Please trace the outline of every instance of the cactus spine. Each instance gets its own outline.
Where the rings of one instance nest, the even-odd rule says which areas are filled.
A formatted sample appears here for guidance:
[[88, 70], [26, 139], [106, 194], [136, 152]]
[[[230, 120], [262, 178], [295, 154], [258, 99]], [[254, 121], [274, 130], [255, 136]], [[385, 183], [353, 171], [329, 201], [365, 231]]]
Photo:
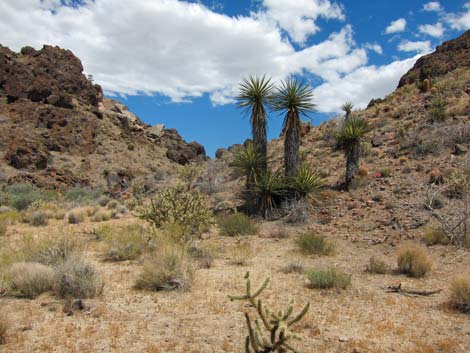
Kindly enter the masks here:
[[290, 327], [301, 320], [305, 316], [309, 309], [309, 303], [295, 316], [293, 316], [293, 301], [289, 301], [286, 310], [275, 312], [266, 307], [260, 299], [256, 300], [268, 286], [270, 280], [268, 277], [259, 288], [253, 294], [251, 286], [250, 275], [248, 271], [245, 276], [246, 284], [246, 294], [238, 296], [229, 296], [230, 300], [239, 300], [248, 301], [256, 310], [256, 312], [261, 320], [262, 324], [260, 326], [260, 321], [255, 318], [254, 323], [249, 315], [246, 311], [245, 316], [247, 326], [248, 334], [245, 340], [245, 353], [266, 353], [275, 352], [279, 353], [292, 352], [298, 352], [288, 344], [289, 340], [298, 338], [295, 334], [290, 331]]

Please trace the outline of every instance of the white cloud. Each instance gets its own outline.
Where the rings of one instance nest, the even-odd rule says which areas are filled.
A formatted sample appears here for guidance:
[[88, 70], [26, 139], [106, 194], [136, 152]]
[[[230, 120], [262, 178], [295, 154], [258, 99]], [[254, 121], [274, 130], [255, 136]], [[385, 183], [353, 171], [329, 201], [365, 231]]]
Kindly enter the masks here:
[[340, 107], [343, 102], [352, 101], [357, 108], [365, 108], [372, 98], [382, 97], [392, 92], [395, 88], [399, 80], [412, 66], [421, 55], [415, 57], [400, 61], [396, 61], [390, 64], [382, 66], [369, 66], [361, 67], [341, 78], [327, 82], [321, 85], [314, 90], [315, 99], [319, 104], [318, 108], [320, 112], [340, 112]]
[[425, 25], [420, 25], [418, 28], [419, 32], [433, 37], [439, 38], [443, 36], [445, 30], [442, 24], [443, 23], [437, 23], [434, 25], [427, 24]]
[[296, 43], [304, 44], [308, 36], [312, 35], [318, 32], [319, 28], [316, 23], [317, 19], [319, 18], [344, 20], [345, 17], [341, 6], [328, 0], [264, 0], [263, 3], [266, 11], [261, 13], [261, 18], [273, 20], [277, 22], [281, 28], [283, 28]]
[[[266, 0], [264, 9], [250, 16], [232, 17], [212, 11], [201, 4], [172, 0], [85, 0], [82, 6], [62, 6], [60, 0], [1, 0], [0, 25], [0, 43], [18, 51], [25, 44], [40, 48], [44, 44], [58, 45], [70, 49], [82, 60], [87, 73], [91, 73], [107, 94], [133, 95], [138, 94], [158, 94], [169, 97], [173, 101], [188, 101], [208, 93], [214, 105], [231, 103], [240, 79], [250, 74], [259, 75], [266, 74], [278, 80], [295, 73], [319, 76], [325, 82], [315, 90], [322, 97], [318, 101], [320, 111], [337, 110], [338, 100], [351, 100], [358, 105], [394, 88], [406, 65], [412, 66], [412, 61], [397, 62], [383, 67], [368, 66], [367, 50], [382, 51], [378, 43], [357, 46], [353, 39], [353, 28], [348, 25], [319, 43], [297, 50], [289, 43], [279, 26], [283, 26], [292, 38], [303, 39], [317, 31], [315, 20], [320, 17], [341, 19], [344, 15], [341, 8], [329, 1], [299, 0], [306, 8], [298, 8], [295, 2]], [[297, 21], [307, 21], [308, 26], [292, 27], [278, 16], [274, 19], [269, 11], [288, 7], [290, 2], [290, 14], [297, 14]], [[336, 85], [345, 89], [351, 97], [346, 99]], [[372, 75], [361, 78], [360, 72]], [[354, 86], [354, 91], [346, 90], [350, 86]], [[388, 72], [395, 68], [393, 75]]]
[[442, 10], [441, 4], [440, 3], [436, 1], [431, 1], [433, 2], [429, 2], [424, 5], [423, 10], [426, 11], [434, 12], [438, 12]]
[[406, 40], [401, 42], [398, 46], [398, 50], [406, 52], [418, 52], [422, 54], [430, 53], [431, 49], [431, 42], [429, 41], [410, 41]]
[[369, 50], [373, 51], [378, 54], [383, 54], [383, 49], [381, 45], [377, 43], [366, 43], [364, 47]]
[[450, 27], [451, 28], [455, 30], [466, 30], [470, 29], [470, 3], [467, 3], [462, 7], [467, 10], [459, 13], [450, 13], [445, 15], [444, 18], [447, 23]]
[[407, 23], [406, 19], [402, 18], [396, 20], [391, 22], [389, 26], [386, 28], [385, 33], [388, 34], [403, 32], [406, 28]]

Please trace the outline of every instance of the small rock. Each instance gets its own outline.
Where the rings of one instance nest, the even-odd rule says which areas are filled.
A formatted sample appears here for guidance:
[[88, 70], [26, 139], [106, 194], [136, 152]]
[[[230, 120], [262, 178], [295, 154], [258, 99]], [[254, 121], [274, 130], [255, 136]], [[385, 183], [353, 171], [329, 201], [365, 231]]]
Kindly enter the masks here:
[[340, 338], [339, 336], [339, 341], [342, 342], [348, 342], [349, 340], [349, 338], [345, 336], [341, 336]]
[[456, 144], [454, 148], [454, 154], [457, 155], [463, 155], [467, 153], [469, 148], [461, 144]]

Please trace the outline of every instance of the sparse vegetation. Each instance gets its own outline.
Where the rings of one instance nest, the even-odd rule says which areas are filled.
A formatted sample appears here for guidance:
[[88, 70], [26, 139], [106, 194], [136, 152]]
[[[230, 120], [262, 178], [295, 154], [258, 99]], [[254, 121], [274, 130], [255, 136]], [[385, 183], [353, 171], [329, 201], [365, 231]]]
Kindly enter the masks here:
[[9, 325], [4, 315], [2, 313], [2, 316], [0, 316], [0, 345], [5, 344], [6, 342], [6, 335], [9, 328]]
[[249, 242], [243, 242], [239, 241], [229, 249], [228, 253], [229, 257], [229, 263], [233, 265], [240, 266], [246, 266], [251, 258], [253, 257], [253, 251], [252, 247]]
[[40, 263], [28, 263], [22, 262], [20, 263], [15, 263], [8, 269], [6, 277], [7, 289], [7, 294], [13, 296], [32, 299], [43, 293], [51, 290], [53, 285], [54, 271], [49, 267]]
[[112, 216], [112, 214], [110, 211], [99, 209], [92, 217], [92, 221], [95, 222], [101, 222], [110, 220]]
[[113, 232], [108, 233], [104, 238], [106, 245], [105, 253], [104, 256], [107, 261], [124, 261], [137, 259], [145, 250], [151, 238], [142, 226], [135, 224], [133, 225], [129, 225], [123, 228], [115, 228]]
[[84, 210], [80, 209], [76, 209], [69, 211], [69, 213], [67, 215], [67, 219], [68, 223], [73, 224], [78, 224], [84, 221], [86, 217], [86, 214]]
[[372, 256], [369, 260], [369, 262], [366, 268], [367, 273], [378, 274], [385, 274], [389, 272], [389, 267], [386, 262], [374, 256]]
[[227, 236], [252, 235], [256, 234], [258, 230], [256, 224], [252, 221], [250, 217], [242, 213], [236, 213], [232, 214], [220, 215], [217, 219], [221, 232], [221, 234]]
[[323, 236], [312, 233], [308, 233], [300, 235], [296, 240], [296, 243], [299, 249], [303, 254], [310, 255], [330, 255], [334, 253], [336, 247], [334, 242], [330, 240]]
[[281, 272], [287, 274], [295, 273], [300, 274], [304, 273], [305, 271], [304, 265], [300, 262], [292, 262], [282, 268], [281, 267]]
[[440, 226], [427, 226], [424, 230], [424, 232], [423, 239], [426, 245], [430, 246], [442, 244], [443, 245], [447, 245], [450, 243], [450, 239], [448, 238]]
[[399, 251], [397, 259], [398, 269], [401, 273], [405, 274], [411, 277], [423, 277], [430, 271], [432, 267], [432, 263], [429, 259], [424, 249], [416, 246], [408, 246], [403, 248]]
[[309, 287], [316, 289], [329, 289], [333, 288], [338, 289], [344, 289], [348, 287], [351, 283], [351, 275], [345, 273], [333, 267], [329, 267], [325, 269], [313, 269], [307, 272], [307, 276], [309, 281]]
[[46, 212], [42, 211], [34, 211], [30, 216], [30, 224], [34, 226], [46, 226], [48, 223], [48, 215]]
[[450, 302], [451, 306], [460, 311], [464, 313], [470, 313], [470, 276], [461, 276], [454, 279], [451, 283], [451, 293]]

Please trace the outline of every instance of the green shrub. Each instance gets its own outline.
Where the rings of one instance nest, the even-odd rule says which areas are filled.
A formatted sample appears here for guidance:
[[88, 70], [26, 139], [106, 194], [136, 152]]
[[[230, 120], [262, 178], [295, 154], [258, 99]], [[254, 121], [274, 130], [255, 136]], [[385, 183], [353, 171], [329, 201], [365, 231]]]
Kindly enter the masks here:
[[108, 203], [110, 201], [110, 197], [106, 195], [103, 195], [99, 197], [97, 201], [100, 206], [105, 207]]
[[166, 224], [179, 224], [187, 229], [190, 234], [200, 235], [212, 222], [212, 212], [207, 204], [203, 195], [198, 192], [186, 192], [182, 186], [177, 186], [163, 191], [156, 196], [156, 198], [152, 199], [150, 205], [139, 212], [139, 217], [149, 222], [155, 227], [160, 228]]
[[221, 215], [217, 219], [218, 223], [221, 230], [221, 234], [227, 236], [252, 235], [256, 234], [258, 230], [257, 226], [253, 222], [250, 217], [242, 213], [236, 213], [232, 214]]
[[75, 187], [66, 192], [64, 198], [69, 201], [82, 202], [91, 201], [99, 199], [102, 194], [102, 190], [94, 190], [89, 188], [83, 187]]
[[21, 220], [21, 214], [17, 211], [12, 210], [0, 214], [0, 222], [1, 222], [7, 225], [13, 225]]
[[134, 224], [135, 225], [127, 225], [126, 227], [119, 229], [115, 229], [114, 231], [104, 238], [106, 244], [106, 248], [104, 256], [107, 261], [123, 261], [136, 259], [143, 253], [151, 238], [149, 236], [142, 226]]
[[401, 249], [398, 255], [397, 260], [398, 268], [400, 272], [407, 275], [411, 277], [423, 277], [431, 270], [432, 266], [432, 262], [428, 258], [425, 251], [422, 248], [414, 246], [409, 246]]
[[444, 101], [438, 98], [437, 98], [432, 101], [431, 106], [431, 112], [430, 112], [432, 120], [435, 122], [441, 122], [445, 120], [447, 116], [446, 109], [447, 103]]
[[44, 211], [35, 211], [31, 213], [30, 218], [30, 224], [34, 226], [46, 226], [48, 223], [48, 214]]
[[446, 235], [442, 229], [441, 227], [433, 226], [429, 226], [424, 229], [424, 232], [423, 239], [426, 245], [431, 246], [440, 244], [443, 245], [447, 245], [450, 243], [450, 239]]
[[8, 269], [6, 277], [7, 289], [7, 293], [12, 296], [32, 299], [43, 293], [51, 290], [53, 283], [53, 276], [54, 274], [52, 268], [39, 263], [25, 263], [15, 263]]
[[330, 267], [325, 269], [316, 269], [310, 270], [307, 274], [308, 279], [310, 288], [321, 289], [331, 289], [329, 288], [343, 289], [347, 288], [351, 282], [351, 275], [345, 273], [333, 267]]
[[29, 184], [14, 184], [6, 187], [4, 192], [1, 194], [2, 203], [9, 205], [16, 209], [20, 211], [25, 210], [33, 203], [39, 200], [48, 199], [47, 195], [43, 194], [41, 191]]
[[451, 283], [451, 293], [450, 302], [451, 306], [460, 311], [464, 313], [470, 313], [470, 276], [461, 276], [454, 279]]
[[8, 228], [6, 222], [0, 221], [0, 237], [4, 236], [5, 234], [6, 236], [7, 228]]
[[169, 242], [159, 246], [154, 255], [144, 262], [142, 270], [135, 283], [135, 288], [143, 290], [157, 291], [182, 290], [189, 290], [191, 286], [194, 271], [193, 264], [189, 255], [183, 246]]
[[379, 172], [381, 175], [381, 177], [386, 178], [390, 177], [390, 176], [392, 173], [392, 169], [389, 167], [384, 167], [386, 168], [382, 168]]
[[55, 271], [54, 280], [54, 293], [60, 298], [78, 298], [82, 299], [89, 298], [93, 298], [101, 294], [104, 288], [104, 284], [94, 266], [83, 261], [77, 258], [71, 258], [58, 266]]
[[389, 270], [387, 263], [373, 256], [369, 259], [369, 263], [366, 268], [366, 271], [373, 274], [386, 274]]
[[329, 255], [334, 253], [336, 247], [335, 243], [323, 236], [315, 234], [308, 233], [300, 235], [296, 240], [296, 243], [299, 249], [303, 254], [310, 255]]
[[101, 222], [110, 220], [112, 215], [111, 212], [104, 210], [99, 210], [93, 215], [92, 220], [94, 222]]

